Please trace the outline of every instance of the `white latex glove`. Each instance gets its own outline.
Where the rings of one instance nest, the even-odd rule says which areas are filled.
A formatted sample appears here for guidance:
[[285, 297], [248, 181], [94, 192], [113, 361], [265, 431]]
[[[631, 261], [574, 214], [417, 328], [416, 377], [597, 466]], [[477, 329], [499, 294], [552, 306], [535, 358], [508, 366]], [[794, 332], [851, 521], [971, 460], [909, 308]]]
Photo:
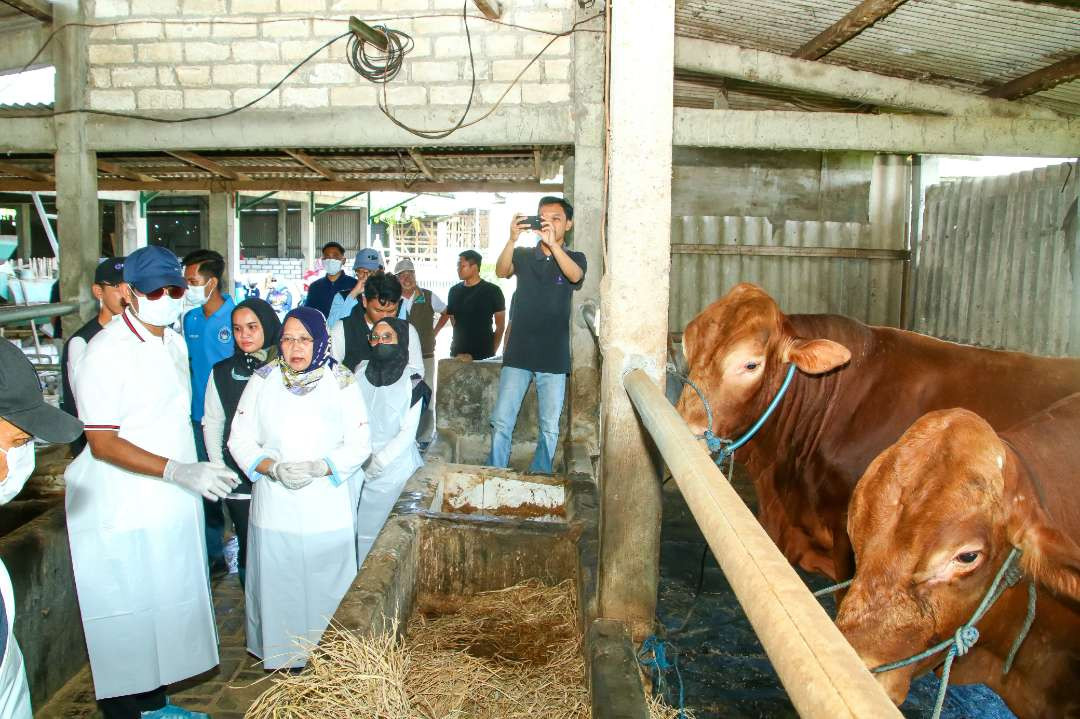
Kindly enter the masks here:
[[372, 454], [368, 462], [364, 467], [365, 476], [371, 478], [376, 477], [382, 473], [386, 467], [381, 457], [377, 454]]
[[216, 501], [227, 496], [239, 483], [239, 479], [235, 473], [223, 465], [206, 462], [184, 463], [173, 460], [168, 460], [163, 475], [163, 480], [186, 488], [212, 501]]
[[297, 490], [309, 485], [317, 476], [325, 476], [329, 470], [327, 464], [322, 460], [314, 461], [276, 462], [272, 465], [268, 473], [270, 477], [292, 490]]

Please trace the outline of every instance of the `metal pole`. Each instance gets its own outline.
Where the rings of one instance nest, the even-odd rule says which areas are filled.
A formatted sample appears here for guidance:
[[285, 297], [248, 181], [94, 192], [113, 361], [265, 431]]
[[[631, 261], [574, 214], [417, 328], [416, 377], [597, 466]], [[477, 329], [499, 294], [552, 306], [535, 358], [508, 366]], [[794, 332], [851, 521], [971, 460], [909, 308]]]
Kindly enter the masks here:
[[32, 192], [31, 195], [37, 212], [49, 242], [53, 250], [55, 257], [59, 258], [59, 245], [48, 216], [45, 211], [38, 192]]
[[639, 368], [626, 373], [622, 382], [643, 424], [662, 455], [699, 526], [801, 717], [832, 719], [843, 717], [901, 718], [900, 713], [720, 471], [649, 376]]

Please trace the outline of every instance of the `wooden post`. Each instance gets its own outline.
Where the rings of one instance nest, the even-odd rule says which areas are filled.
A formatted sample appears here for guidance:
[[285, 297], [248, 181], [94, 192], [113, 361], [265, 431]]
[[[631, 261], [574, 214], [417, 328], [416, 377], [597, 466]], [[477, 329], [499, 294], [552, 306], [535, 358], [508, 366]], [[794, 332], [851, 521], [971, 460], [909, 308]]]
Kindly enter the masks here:
[[632, 370], [624, 379], [625, 388], [643, 423], [659, 449], [707, 541], [801, 717], [839, 718], [844, 717], [898, 717], [902, 716], [866, 667], [724, 476], [653, 381], [642, 370]]
[[[600, 321], [603, 364], [601, 379], [601, 538], [598, 607], [601, 617], [623, 621], [638, 641], [652, 632], [657, 598], [661, 513], [660, 468], [650, 451], [648, 441], [622, 386], [622, 376], [631, 358], [641, 357], [653, 364], [653, 381], [662, 384], [667, 332], [670, 261], [672, 122], [667, 113], [653, 110], [673, 106], [674, 0], [629, 0], [611, 8], [610, 141], [608, 146], [609, 188], [606, 211], [606, 263], [600, 289]], [[642, 52], [642, 38], [649, 38], [648, 51]]]
[[277, 205], [277, 257], [282, 258], [287, 257], [287, 203], [283, 200], [278, 200]]

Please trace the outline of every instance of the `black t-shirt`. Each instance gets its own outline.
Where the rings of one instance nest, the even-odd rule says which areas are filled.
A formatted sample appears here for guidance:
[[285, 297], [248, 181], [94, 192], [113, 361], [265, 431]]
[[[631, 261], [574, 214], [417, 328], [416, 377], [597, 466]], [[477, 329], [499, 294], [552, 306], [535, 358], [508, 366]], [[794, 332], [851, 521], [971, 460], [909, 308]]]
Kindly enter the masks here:
[[571, 259], [580, 267], [583, 273], [580, 282], [570, 283], [552, 256], [545, 255], [539, 245], [532, 248], [516, 248], [513, 254], [514, 272], [518, 279], [513, 301], [512, 327], [503, 360], [503, 365], [538, 372], [558, 374], [568, 374], [570, 370], [569, 322], [572, 292], [581, 288], [588, 261], [583, 253], [566, 250]]
[[505, 300], [501, 289], [495, 284], [482, 280], [474, 286], [467, 286], [463, 281], [451, 287], [448, 295], [447, 314], [454, 317], [453, 339], [450, 355], [469, 354], [476, 360], [490, 358], [495, 352], [492, 320], [495, 313], [505, 311]]

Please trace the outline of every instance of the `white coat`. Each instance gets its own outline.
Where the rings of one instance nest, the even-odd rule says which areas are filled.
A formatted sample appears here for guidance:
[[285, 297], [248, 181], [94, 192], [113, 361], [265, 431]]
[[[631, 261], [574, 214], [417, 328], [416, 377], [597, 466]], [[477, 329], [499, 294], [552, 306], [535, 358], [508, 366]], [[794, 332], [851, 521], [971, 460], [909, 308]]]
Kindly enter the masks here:
[[[218, 664], [217, 635], [211, 599], [203, 524], [202, 496], [155, 477], [138, 474], [94, 458], [88, 445], [65, 471], [67, 522], [75, 580], [97, 699], [141, 693], [203, 673]], [[188, 356], [183, 337], [167, 328], [163, 338], [154, 337], [128, 312], [93, 337], [73, 376], [73, 391], [86, 431], [116, 430], [120, 437], [149, 452], [181, 462], [197, 461], [190, 421], [190, 386]]]
[[14, 634], [15, 605], [11, 581], [5, 566], [0, 562], [0, 591], [6, 615], [7, 626], [7, 636], [2, 663], [0, 663], [0, 719], [31, 719], [32, 715], [30, 701], [29, 688], [26, 680], [23, 657]]
[[[228, 442], [233, 457], [254, 483], [249, 535], [246, 586], [246, 646], [268, 669], [304, 667], [309, 649], [317, 643], [357, 572], [355, 541], [356, 506], [363, 477], [361, 466], [370, 453], [368, 416], [355, 378], [341, 365], [325, 373], [308, 395], [294, 395], [285, 387], [279, 366], [275, 362], [257, 371], [248, 382], [239, 403]], [[282, 461], [326, 460], [333, 474], [318, 478], [300, 490], [291, 490], [254, 470], [267, 457]]]
[[385, 523], [407, 480], [423, 463], [415, 439], [421, 413], [421, 403], [411, 404], [412, 384], [407, 367], [395, 384], [378, 387], [372, 385], [364, 374], [367, 364], [366, 360], [358, 365], [357, 376], [371, 422], [372, 457], [385, 468], [375, 475], [369, 467], [361, 493], [357, 519], [358, 563], [362, 565], [382, 527]]

